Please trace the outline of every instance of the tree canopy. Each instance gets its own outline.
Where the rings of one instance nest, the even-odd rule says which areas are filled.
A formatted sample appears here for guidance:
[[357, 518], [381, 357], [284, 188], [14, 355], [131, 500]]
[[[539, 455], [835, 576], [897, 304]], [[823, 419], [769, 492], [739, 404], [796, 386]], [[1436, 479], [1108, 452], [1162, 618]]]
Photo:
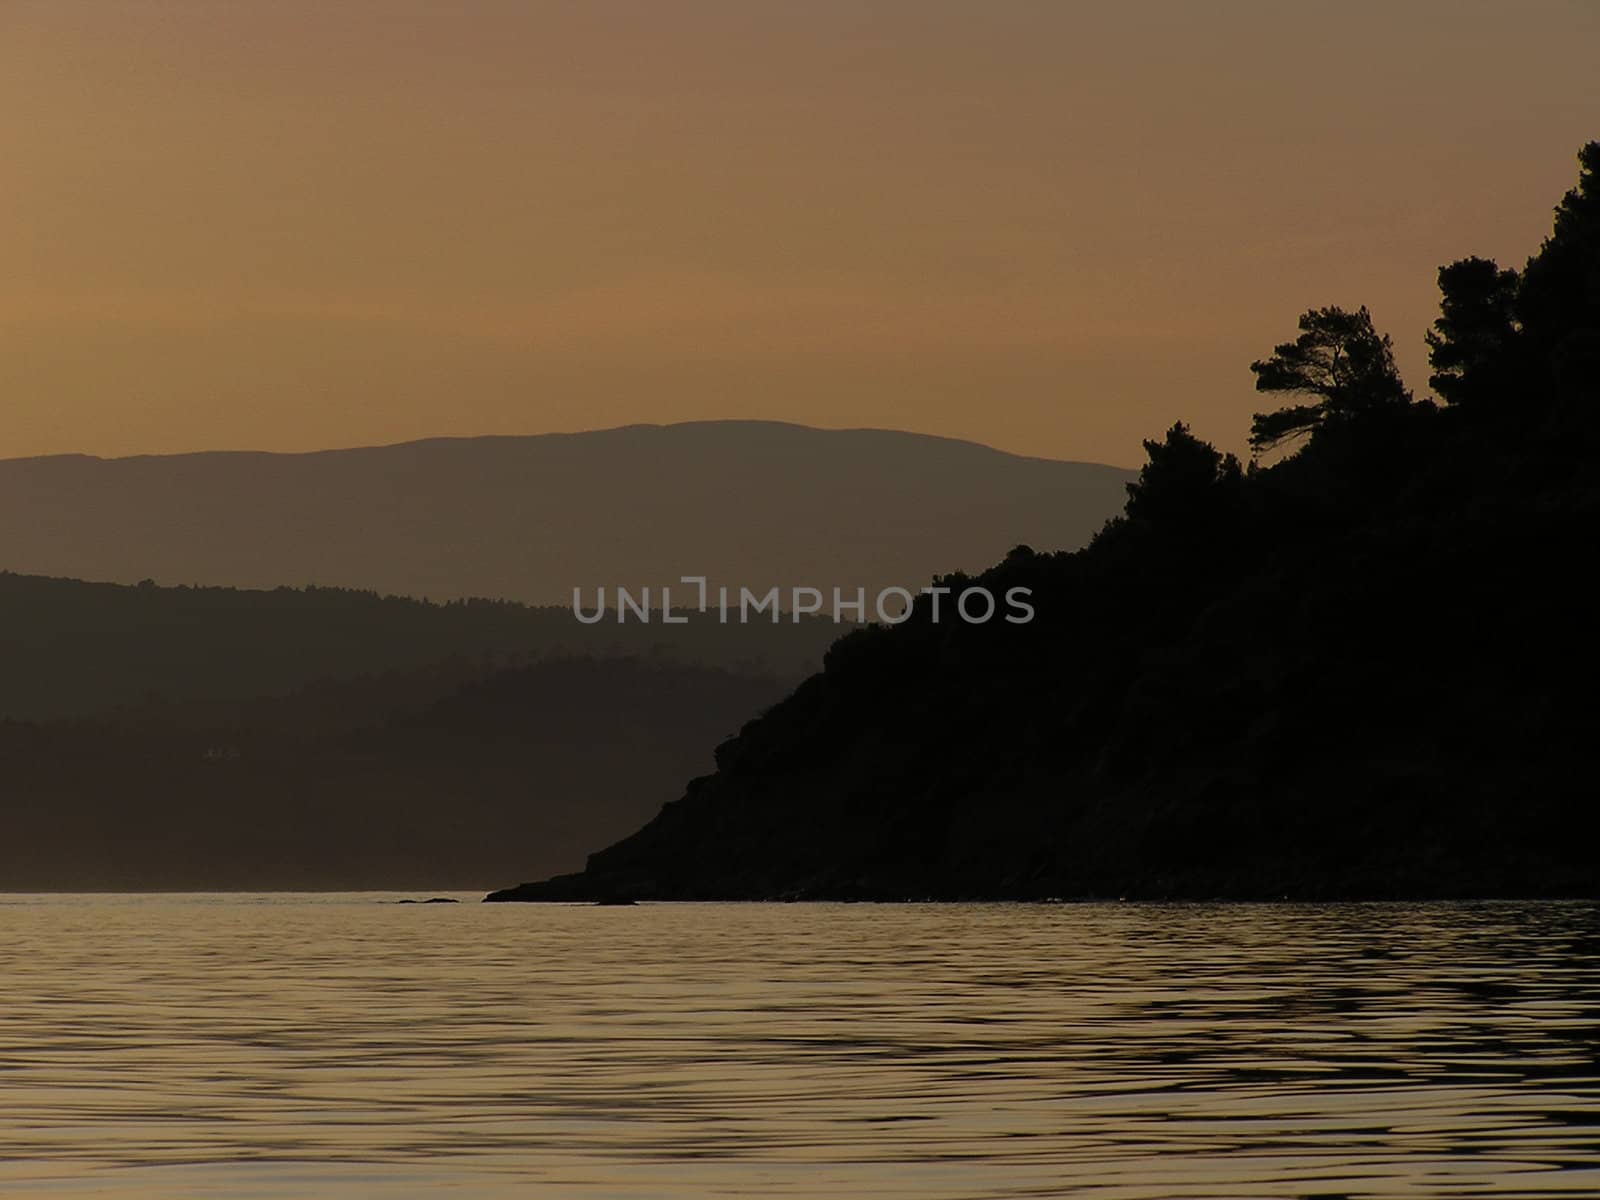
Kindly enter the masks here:
[[1525, 267], [1517, 300], [1518, 315], [1526, 331], [1543, 353], [1557, 353], [1571, 335], [1587, 336], [1600, 328], [1600, 141], [1590, 141], [1579, 152], [1580, 175], [1577, 187], [1568, 191], [1555, 209], [1554, 229]]
[[1390, 337], [1377, 333], [1366, 306], [1353, 313], [1334, 306], [1309, 310], [1299, 318], [1300, 337], [1277, 346], [1269, 358], [1250, 363], [1257, 391], [1308, 397], [1310, 402], [1288, 406], [1252, 417], [1250, 448], [1259, 453], [1334, 423], [1347, 422], [1383, 408], [1407, 405], [1412, 401], [1395, 364]]
[[1431, 366], [1430, 387], [1450, 405], [1485, 404], [1501, 388], [1519, 333], [1516, 314], [1519, 280], [1516, 270], [1501, 269], [1494, 261], [1472, 256], [1440, 268], [1438, 276], [1442, 313], [1425, 336]]
[[1149, 460], [1135, 481], [1127, 484], [1128, 499], [1125, 510], [1129, 519], [1164, 527], [1191, 526], [1216, 511], [1229, 497], [1243, 477], [1240, 461], [1232, 454], [1221, 454], [1210, 444], [1194, 436], [1182, 421], [1173, 424], [1161, 441], [1142, 441]]

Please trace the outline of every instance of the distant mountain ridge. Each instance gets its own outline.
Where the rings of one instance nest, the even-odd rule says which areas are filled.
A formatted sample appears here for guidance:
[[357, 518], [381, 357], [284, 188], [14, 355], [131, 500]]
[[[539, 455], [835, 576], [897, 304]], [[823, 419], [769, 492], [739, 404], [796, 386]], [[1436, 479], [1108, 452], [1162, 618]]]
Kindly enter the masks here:
[[638, 658], [650, 665], [691, 664], [793, 683], [816, 669], [827, 646], [848, 627], [823, 619], [721, 626], [715, 614], [690, 613], [683, 624], [579, 623], [565, 606], [534, 608], [508, 601], [470, 600], [442, 604], [352, 590], [326, 588], [257, 590], [119, 585], [18, 575], [0, 569], [0, 719], [45, 720], [160, 713], [165, 720], [217, 720], [224, 710], [319, 684], [432, 669], [467, 678], [497, 668], [563, 658]]
[[1119, 507], [1131, 472], [1111, 466], [1021, 457], [966, 441], [882, 430], [823, 430], [777, 422], [716, 421], [529, 436], [423, 440], [398, 445], [292, 454], [228, 451], [106, 459], [77, 454], [0, 460], [0, 570], [94, 580], [267, 587], [289, 584], [355, 587], [440, 600], [479, 595], [545, 604], [570, 604], [573, 588], [663, 586], [691, 574], [733, 586], [920, 586], [936, 572], [984, 567], [1020, 541], [1049, 549], [1081, 546]]

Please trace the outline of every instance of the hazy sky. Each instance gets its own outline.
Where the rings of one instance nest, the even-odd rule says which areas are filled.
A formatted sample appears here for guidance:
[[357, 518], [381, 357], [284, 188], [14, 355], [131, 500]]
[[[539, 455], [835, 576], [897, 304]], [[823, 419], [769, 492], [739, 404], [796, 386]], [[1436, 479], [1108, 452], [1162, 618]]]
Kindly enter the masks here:
[[1575, 178], [1574, 151], [1600, 128], [1600, 3], [1127, 3], [769, 0], [543, 3], [488, 0], [0, 0], [0, 456], [67, 451], [118, 454], [229, 447], [291, 449], [734, 416], [904, 428], [967, 437], [1023, 452], [1133, 464], [1139, 441], [1179, 418], [1237, 448], [1256, 400], [1246, 364], [1292, 334], [1297, 312], [1313, 304], [1367, 305], [1395, 339], [1412, 386], [1426, 390], [1421, 334], [1433, 316], [1435, 267], [1474, 251], [1520, 265], [1548, 228], [1550, 208]]

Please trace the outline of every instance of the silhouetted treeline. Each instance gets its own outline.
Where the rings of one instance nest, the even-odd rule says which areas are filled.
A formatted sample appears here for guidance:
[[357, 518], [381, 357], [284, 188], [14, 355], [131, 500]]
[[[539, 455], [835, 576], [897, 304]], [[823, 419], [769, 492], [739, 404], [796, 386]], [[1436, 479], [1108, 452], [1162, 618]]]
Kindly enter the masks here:
[[1253, 420], [1249, 468], [1176, 425], [1154, 441], [1122, 515], [1079, 553], [1039, 554], [1023, 546], [975, 581], [995, 590], [1031, 586], [1038, 618], [1030, 625], [933, 623], [924, 605], [907, 624], [852, 633], [829, 650], [823, 671], [717, 751], [717, 773], [700, 778], [639, 833], [591, 857], [586, 873], [502, 892], [495, 898], [722, 897], [1366, 896], [1596, 894], [1600, 889], [1600, 812], [1594, 755], [1597, 650], [1591, 570], [1600, 506], [1600, 142], [1582, 149], [1579, 185], [1560, 202], [1552, 234], [1520, 271], [1470, 257], [1440, 270], [1441, 316], [1427, 336], [1437, 401], [1413, 398], [1367, 309], [1316, 308], [1301, 317], [1297, 336], [1251, 366], [1258, 390], [1278, 403]]
[[[0, 573], [0, 717], [39, 719], [120, 712], [128, 718], [216, 722], [221, 704], [260, 711], [259, 698], [292, 693], [323, 681], [340, 681], [338, 705], [347, 705], [361, 692], [381, 707], [395, 689], [430, 699], [445, 688], [493, 670], [551, 658], [640, 656], [670, 662], [701, 664], [794, 680], [813, 670], [840, 628], [822, 620], [718, 626], [715, 615], [692, 614], [688, 624], [632, 621], [581, 625], [568, 609], [480, 599], [435, 603], [362, 591], [318, 587], [245, 590], [232, 588], [127, 586]], [[296, 706], [296, 720], [304, 722], [305, 702]]]

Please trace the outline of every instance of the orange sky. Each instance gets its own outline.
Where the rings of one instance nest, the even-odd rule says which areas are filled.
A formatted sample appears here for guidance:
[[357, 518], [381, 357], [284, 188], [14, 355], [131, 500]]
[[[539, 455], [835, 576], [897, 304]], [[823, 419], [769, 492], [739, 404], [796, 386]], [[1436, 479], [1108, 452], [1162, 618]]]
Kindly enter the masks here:
[[306, 449], [450, 434], [537, 432], [721, 416], [896, 427], [972, 438], [1015, 451], [1134, 464], [1139, 441], [1179, 418], [1235, 449], [1256, 402], [1246, 364], [1292, 334], [1297, 312], [1313, 304], [1369, 305], [1419, 392], [1436, 265], [1474, 251], [1519, 265], [1548, 228], [1550, 208], [1575, 178], [1574, 151], [1600, 128], [1600, 6], [1591, 3], [1083, 4], [1013, 0], [750, 0], [539, 3], [492, 0], [0, 0], [0, 457], [66, 451], [118, 454], [230, 447]]

